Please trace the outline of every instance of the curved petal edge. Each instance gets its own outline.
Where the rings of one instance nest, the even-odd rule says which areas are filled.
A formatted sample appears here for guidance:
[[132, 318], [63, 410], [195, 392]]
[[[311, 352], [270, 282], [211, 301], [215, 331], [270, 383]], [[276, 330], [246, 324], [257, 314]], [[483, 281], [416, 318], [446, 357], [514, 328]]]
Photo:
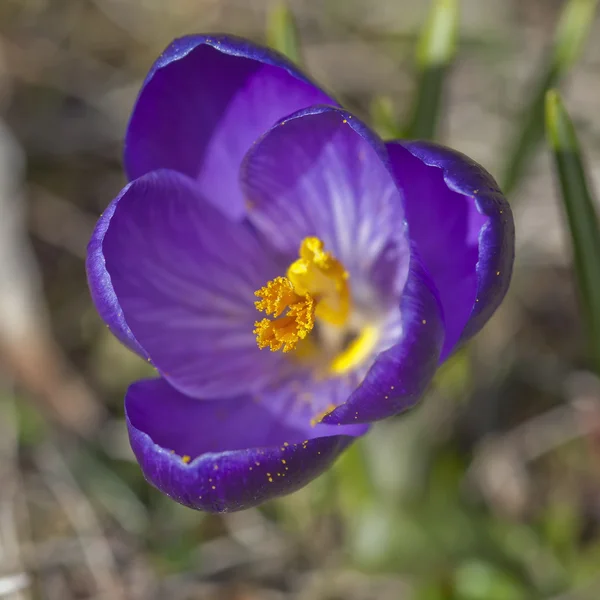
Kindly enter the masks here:
[[[222, 408], [224, 400], [208, 401], [185, 397], [161, 379], [138, 381], [130, 386], [125, 401], [126, 421], [131, 445], [146, 480], [160, 491], [179, 503], [194, 509], [211, 512], [231, 512], [253, 507], [266, 501], [298, 490], [329, 468], [340, 454], [355, 438], [349, 431], [362, 435], [369, 427], [345, 428], [345, 434], [317, 437], [320, 425], [309, 433], [278, 422], [278, 417], [266, 412], [255, 412], [262, 410], [253, 398], [232, 398], [230, 418], [223, 420], [229, 408]], [[184, 403], [181, 415], [186, 421], [169, 431], [166, 436], [160, 431], [165, 421], [160, 412], [148, 417], [147, 408], [138, 408], [153, 402], [152, 396], [159, 397], [166, 410], [169, 404]], [[205, 451], [194, 457], [194, 445], [205, 443], [191, 435], [195, 417], [193, 402], [204, 417], [196, 425], [211, 428], [204, 437], [213, 439], [209, 442], [216, 451]], [[225, 433], [217, 428], [220, 421], [234, 420], [239, 407], [241, 420]], [[265, 445], [250, 446], [254, 427], [263, 430]], [[169, 441], [180, 446], [177, 450], [163, 446]], [[163, 445], [157, 443], [145, 429], [155, 429], [152, 433]], [[187, 445], [190, 456], [184, 455]], [[191, 431], [179, 431], [187, 426]]]
[[450, 191], [464, 196], [472, 201], [480, 215], [487, 217], [479, 232], [477, 261], [475, 266], [476, 276], [476, 288], [475, 297], [462, 332], [456, 341], [444, 349], [442, 359], [446, 358], [453, 349], [473, 336], [483, 327], [503, 300], [510, 284], [514, 259], [515, 231], [512, 213], [510, 206], [493, 177], [480, 165], [462, 153], [432, 142], [420, 141], [395, 141], [387, 144], [390, 149], [397, 145], [404, 148], [427, 166], [441, 169], [444, 181]]
[[97, 223], [87, 248], [86, 263], [86, 269], [88, 285], [92, 299], [99, 314], [110, 330], [125, 346], [144, 358], [148, 360], [148, 355], [132, 333], [126, 321], [112, 284], [111, 278], [106, 268], [106, 262], [103, 251], [103, 242], [112, 217], [121, 198], [126, 195], [131, 184], [128, 184], [112, 202], [102, 214]]
[[338, 104], [284, 56], [272, 50], [234, 36], [218, 35], [189, 35], [171, 43], [153, 65], [142, 86], [132, 112], [125, 139], [124, 162], [130, 180], [151, 171], [166, 168], [179, 171], [197, 180], [203, 194], [211, 198], [221, 200], [223, 210], [234, 220], [241, 219], [245, 213], [243, 196], [237, 182], [237, 173], [241, 160], [254, 141], [278, 120], [300, 109], [316, 104]]

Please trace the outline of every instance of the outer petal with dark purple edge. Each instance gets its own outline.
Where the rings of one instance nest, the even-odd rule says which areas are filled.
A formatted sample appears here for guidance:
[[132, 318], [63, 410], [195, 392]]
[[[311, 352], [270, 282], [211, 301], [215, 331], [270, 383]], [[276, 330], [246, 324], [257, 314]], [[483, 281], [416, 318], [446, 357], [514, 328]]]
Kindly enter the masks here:
[[106, 232], [115, 209], [121, 197], [127, 193], [130, 186], [126, 186], [119, 195], [103, 213], [98, 222], [88, 245], [86, 259], [86, 270], [91, 296], [98, 312], [113, 334], [126, 346], [147, 360], [148, 355], [135, 338], [125, 320], [123, 312], [115, 293], [110, 276], [106, 270], [106, 263], [103, 251], [103, 243]]
[[[384, 303], [396, 302], [406, 279], [410, 255], [400, 193], [386, 165], [387, 155], [382, 141], [359, 120], [348, 112], [334, 107], [318, 106], [295, 113], [275, 126], [253, 145], [242, 163], [241, 182], [249, 203], [248, 218], [279, 252], [293, 260], [302, 239], [308, 236], [316, 236], [322, 239], [326, 248], [340, 260], [349, 274], [354, 299], [368, 304], [378, 300]], [[378, 288], [377, 297], [370, 296], [366, 287]]]
[[244, 205], [237, 178], [240, 161], [252, 143], [279, 119], [302, 108], [321, 103], [336, 104], [329, 96], [317, 87], [288, 60], [278, 53], [234, 36], [210, 35], [192, 35], [175, 40], [158, 59], [148, 74], [134, 108], [126, 137], [125, 162], [131, 180], [158, 168], [174, 169], [197, 179], [205, 195], [221, 200], [228, 214], [239, 219], [244, 213]]
[[408, 141], [395, 141], [387, 145], [393, 170], [397, 181], [404, 194], [406, 216], [409, 226], [409, 236], [416, 247], [438, 291], [444, 317], [446, 337], [441, 359], [444, 360], [460, 341], [464, 341], [479, 331], [502, 301], [510, 283], [514, 254], [514, 226], [511, 209], [491, 175], [479, 165], [461, 153], [430, 142]]
[[248, 217], [282, 254], [293, 254], [303, 236], [316, 235], [322, 238], [349, 271], [353, 295], [357, 283], [364, 279], [376, 284], [378, 291], [394, 301], [391, 310], [398, 311], [398, 339], [390, 340], [390, 346], [379, 354], [362, 382], [339, 407], [323, 419], [325, 423], [357, 423], [386, 418], [410, 407], [419, 399], [437, 368], [444, 337], [440, 308], [435, 289], [415, 252], [407, 244], [401, 196], [386, 163], [387, 155], [380, 139], [353, 115], [339, 109], [328, 107], [313, 107], [285, 119], [255, 144], [242, 164], [241, 179], [251, 204]]
[[135, 338], [161, 374], [182, 392], [203, 398], [226, 397], [244, 392], [249, 393], [281, 376], [289, 363], [282, 356], [259, 352], [252, 332], [256, 316], [254, 291], [281, 271], [281, 266], [274, 263], [247, 224], [232, 222], [203, 198], [193, 180], [175, 171], [157, 171], [137, 179], [114, 201], [98, 225], [93, 237], [98, 263], [103, 256], [105, 269], [88, 271], [90, 286], [101, 316], [107, 313], [105, 298], [109, 298]]
[[161, 491], [180, 503], [195, 509], [215, 512], [234, 511], [251, 507], [272, 498], [290, 493], [305, 485], [328, 468], [337, 457], [356, 437], [366, 432], [368, 426], [360, 425], [333, 427], [324, 425], [310, 426], [308, 420], [290, 419], [285, 398], [270, 398], [254, 398], [246, 396], [215, 401], [202, 401], [182, 395], [162, 379], [138, 381], [130, 386], [125, 403], [127, 422], [132, 448], [147, 480]]

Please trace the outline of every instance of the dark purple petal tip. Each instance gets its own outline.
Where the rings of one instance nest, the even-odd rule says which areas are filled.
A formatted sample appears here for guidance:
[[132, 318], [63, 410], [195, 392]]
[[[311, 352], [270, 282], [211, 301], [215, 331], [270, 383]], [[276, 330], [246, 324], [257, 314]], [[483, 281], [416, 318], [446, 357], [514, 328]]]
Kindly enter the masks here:
[[285, 416], [273, 413], [267, 406], [250, 397], [241, 397], [223, 400], [206, 401], [190, 398], [179, 393], [162, 379], [138, 381], [130, 386], [125, 403], [127, 424], [132, 448], [147, 480], [159, 490], [178, 502], [193, 509], [214, 512], [229, 512], [249, 508], [270, 499], [296, 491], [324, 472], [353, 440], [355, 435], [363, 435], [367, 426], [339, 427], [343, 434], [317, 438], [319, 432], [339, 429], [323, 426], [305, 427], [285, 422]]
[[296, 78], [307, 83], [314, 84], [309, 77], [305, 74], [291, 61], [284, 55], [268, 47], [257, 44], [247, 39], [229, 34], [216, 33], [214, 34], [194, 34], [175, 39], [163, 52], [151, 68], [144, 83], [145, 86], [158, 70], [167, 66], [173, 62], [184, 58], [198, 47], [204, 45], [214, 48], [220, 52], [231, 56], [245, 58], [284, 69]]
[[440, 296], [446, 329], [446, 340], [442, 355], [443, 361], [458, 344], [467, 340], [481, 329], [504, 298], [510, 282], [514, 257], [514, 224], [510, 207], [492, 176], [476, 162], [459, 152], [431, 142], [413, 141], [396, 141], [387, 144], [396, 178], [405, 195], [405, 206], [411, 239], [417, 248]]

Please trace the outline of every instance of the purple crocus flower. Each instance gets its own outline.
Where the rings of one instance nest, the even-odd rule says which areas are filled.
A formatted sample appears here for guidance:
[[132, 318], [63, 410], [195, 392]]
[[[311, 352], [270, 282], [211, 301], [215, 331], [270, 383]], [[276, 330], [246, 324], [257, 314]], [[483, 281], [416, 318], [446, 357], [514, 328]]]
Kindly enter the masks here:
[[92, 297], [102, 318], [125, 345], [152, 363], [160, 377], [131, 384], [124, 403], [132, 448], [148, 481], [181, 504], [208, 511], [237, 511], [298, 489], [323, 472], [354, 439], [367, 431], [370, 422], [403, 412], [419, 399], [441, 361], [482, 327], [500, 303], [508, 287], [513, 263], [514, 231], [510, 208], [489, 173], [464, 155], [433, 143], [408, 141], [385, 142], [279, 54], [231, 36], [191, 36], [174, 41], [151, 68], [137, 100], [126, 136], [125, 162], [130, 182], [101, 216], [88, 247], [87, 271]]

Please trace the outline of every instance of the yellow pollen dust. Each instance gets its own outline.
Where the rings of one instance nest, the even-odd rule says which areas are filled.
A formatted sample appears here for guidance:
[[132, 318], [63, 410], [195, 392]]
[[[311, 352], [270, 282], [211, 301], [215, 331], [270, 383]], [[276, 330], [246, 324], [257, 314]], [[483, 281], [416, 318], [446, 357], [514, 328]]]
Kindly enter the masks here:
[[307, 237], [302, 241], [299, 251], [299, 259], [293, 262], [288, 269], [285, 277], [276, 277], [254, 293], [260, 299], [255, 303], [256, 309], [274, 318], [266, 318], [256, 322], [254, 332], [260, 350], [269, 347], [271, 351], [282, 350], [288, 352], [294, 349], [299, 341], [305, 339], [312, 329], [317, 318], [334, 325], [344, 325], [350, 313], [350, 295], [348, 283], [348, 274], [341, 263], [330, 253], [324, 251], [324, 244], [318, 237]]

